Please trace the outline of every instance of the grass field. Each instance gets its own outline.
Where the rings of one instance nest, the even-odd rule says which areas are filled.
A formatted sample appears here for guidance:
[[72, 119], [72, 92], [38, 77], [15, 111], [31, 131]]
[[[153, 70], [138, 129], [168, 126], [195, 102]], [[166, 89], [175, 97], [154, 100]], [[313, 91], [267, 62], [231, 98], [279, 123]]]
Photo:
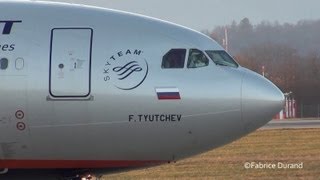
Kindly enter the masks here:
[[[176, 163], [138, 170], [134, 170], [117, 174], [104, 175], [102, 179], [214, 179], [259, 179], [263, 178], [278, 179], [290, 178], [291, 179], [320, 179], [320, 129], [285, 129], [283, 130], [259, 130], [237, 141], [225, 146], [194, 157], [179, 161]], [[247, 162], [264, 163], [278, 164], [278, 162], [285, 163], [303, 163], [303, 169], [285, 169], [281, 168], [269, 169], [258, 169], [252, 168], [246, 169], [243, 165]]]

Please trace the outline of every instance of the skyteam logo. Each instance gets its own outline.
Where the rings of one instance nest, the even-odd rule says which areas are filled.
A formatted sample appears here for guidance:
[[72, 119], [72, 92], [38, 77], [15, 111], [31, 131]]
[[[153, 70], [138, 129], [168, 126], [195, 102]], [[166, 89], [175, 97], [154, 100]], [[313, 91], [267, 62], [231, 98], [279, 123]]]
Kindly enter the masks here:
[[119, 80], [123, 80], [130, 76], [132, 74], [136, 72], [139, 72], [143, 70], [140, 66], [138, 62], [136, 61], [132, 61], [128, 63], [123, 66], [119, 66], [114, 68], [113, 69], [114, 72], [119, 73], [116, 75], [120, 76], [118, 78]]
[[149, 69], [148, 64], [146, 60], [143, 56], [143, 51], [135, 49], [135, 50], [128, 49], [125, 51], [119, 51], [115, 54], [110, 57], [105, 63], [104, 72], [104, 81], [111, 83], [116, 87], [122, 90], [131, 90], [136, 88], [140, 86], [145, 80], [148, 74]]

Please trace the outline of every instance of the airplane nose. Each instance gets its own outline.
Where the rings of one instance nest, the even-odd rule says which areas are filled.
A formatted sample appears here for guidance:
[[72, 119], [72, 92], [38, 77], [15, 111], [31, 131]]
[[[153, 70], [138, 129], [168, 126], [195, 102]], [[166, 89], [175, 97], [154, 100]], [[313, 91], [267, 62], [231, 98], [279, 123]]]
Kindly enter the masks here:
[[281, 110], [284, 106], [284, 95], [279, 88], [274, 85], [274, 84], [262, 76], [258, 74], [248, 70], [245, 75], [242, 84], [242, 119], [244, 122], [245, 131], [249, 133], [262, 126], [272, 119], [273, 116]]

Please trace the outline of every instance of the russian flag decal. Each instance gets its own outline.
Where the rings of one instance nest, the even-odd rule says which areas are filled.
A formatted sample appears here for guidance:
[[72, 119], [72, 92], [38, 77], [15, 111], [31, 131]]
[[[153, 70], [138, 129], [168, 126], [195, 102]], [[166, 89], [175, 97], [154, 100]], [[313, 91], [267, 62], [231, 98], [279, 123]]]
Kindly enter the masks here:
[[179, 91], [179, 89], [174, 87], [169, 87], [165, 88], [155, 88], [157, 95], [158, 99], [161, 100], [179, 100], [181, 99]]

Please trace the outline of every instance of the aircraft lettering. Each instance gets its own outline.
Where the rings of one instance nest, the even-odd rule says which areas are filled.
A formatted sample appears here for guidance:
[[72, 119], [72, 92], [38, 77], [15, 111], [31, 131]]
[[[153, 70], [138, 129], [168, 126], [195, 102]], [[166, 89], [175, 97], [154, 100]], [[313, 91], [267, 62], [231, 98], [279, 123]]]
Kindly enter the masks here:
[[131, 54], [131, 51], [129, 49], [126, 51], [126, 55]]
[[140, 50], [136, 50], [135, 49], [134, 54], [139, 55], [143, 52]]
[[[116, 60], [114, 56], [111, 56], [110, 59], [115, 60]], [[108, 63], [109, 63], [109, 62], [108, 61]]]
[[129, 122], [180, 122], [182, 118], [182, 115], [180, 114], [151, 114], [153, 115], [147, 114], [140, 114], [136, 115], [129, 115], [129, 119], [128, 117]]
[[15, 44], [5, 44], [1, 45], [0, 43], [0, 50], [5, 51], [13, 51], [15, 48]]
[[110, 76], [105, 76], [104, 79], [104, 81], [109, 81], [110, 80]]
[[23, 22], [21, 20], [17, 21], [12, 21], [6, 20], [8, 21], [1, 21], [0, 19], [0, 24], [1, 24], [5, 23], [4, 24], [2, 32], [3, 35], [7, 35], [11, 33], [12, 28], [14, 24], [15, 23], [19, 23]]
[[[124, 55], [130, 55], [132, 54], [132, 50], [129, 49], [124, 52], [126, 53], [122, 53], [125, 51], [118, 51], [114, 56], [113, 54], [110, 58], [110, 60], [116, 60], [118, 58], [122, 57]], [[140, 50], [135, 49], [134, 51], [133, 49], [133, 54], [136, 55], [141, 55], [142, 51]]]
[[[109, 73], [109, 67], [108, 67], [104, 69], [104, 75], [105, 73], [104, 80], [105, 82], [110, 80], [111, 79]], [[108, 61], [105, 65], [106, 66], [110, 66], [111, 65]]]

